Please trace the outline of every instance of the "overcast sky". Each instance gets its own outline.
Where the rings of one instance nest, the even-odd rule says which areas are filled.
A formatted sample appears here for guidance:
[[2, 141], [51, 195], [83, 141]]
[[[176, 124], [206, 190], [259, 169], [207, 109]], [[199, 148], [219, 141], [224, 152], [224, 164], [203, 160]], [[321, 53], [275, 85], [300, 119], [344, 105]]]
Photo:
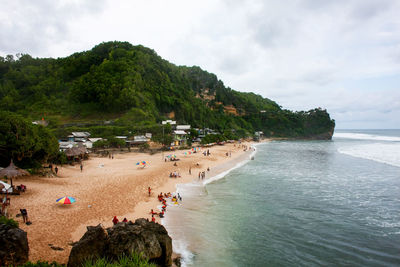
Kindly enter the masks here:
[[125, 0], [96, 0], [92, 1], [74, 0], [0, 0], [0, 55], [27, 53], [35, 57], [63, 57], [79, 51], [88, 50], [102, 41], [127, 41], [135, 45], [140, 44], [154, 49], [160, 56], [177, 65], [196, 65], [214, 74], [233, 90], [254, 92], [275, 101], [284, 108], [292, 110], [306, 110], [317, 107], [326, 108], [340, 129], [363, 128], [400, 128], [400, 0], [204, 0], [200, 1], [180, 0]]

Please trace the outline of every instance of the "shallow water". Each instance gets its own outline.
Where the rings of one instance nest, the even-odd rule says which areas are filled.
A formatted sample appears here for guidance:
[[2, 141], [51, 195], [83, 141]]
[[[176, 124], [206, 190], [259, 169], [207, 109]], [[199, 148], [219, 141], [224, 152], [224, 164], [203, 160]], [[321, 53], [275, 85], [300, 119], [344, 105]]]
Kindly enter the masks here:
[[281, 141], [258, 145], [255, 159], [232, 171], [223, 178], [205, 186], [195, 185], [183, 185], [178, 188], [184, 198], [183, 205], [171, 208], [165, 221], [167, 228], [174, 240], [174, 249], [183, 254], [185, 266], [315, 266], [324, 265], [335, 266], [339, 265], [364, 266], [400, 266], [400, 170], [397, 166], [400, 150], [392, 149], [400, 143], [395, 139], [400, 137], [400, 131], [382, 132], [360, 132], [340, 134], [331, 141], [317, 141], [297, 142]]

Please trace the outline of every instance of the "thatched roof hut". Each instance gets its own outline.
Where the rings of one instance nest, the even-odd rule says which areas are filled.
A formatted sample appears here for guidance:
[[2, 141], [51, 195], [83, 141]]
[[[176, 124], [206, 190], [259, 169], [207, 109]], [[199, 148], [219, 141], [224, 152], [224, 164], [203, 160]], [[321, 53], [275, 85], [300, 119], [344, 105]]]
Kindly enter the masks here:
[[30, 175], [29, 172], [25, 171], [26, 170], [21, 169], [14, 165], [12, 159], [9, 166], [5, 168], [0, 170], [0, 177], [14, 178], [15, 177], [27, 175]]
[[86, 147], [82, 147], [84, 146], [80, 147], [74, 147], [67, 149], [64, 151], [67, 157], [75, 157], [84, 156], [87, 152], [87, 151]]

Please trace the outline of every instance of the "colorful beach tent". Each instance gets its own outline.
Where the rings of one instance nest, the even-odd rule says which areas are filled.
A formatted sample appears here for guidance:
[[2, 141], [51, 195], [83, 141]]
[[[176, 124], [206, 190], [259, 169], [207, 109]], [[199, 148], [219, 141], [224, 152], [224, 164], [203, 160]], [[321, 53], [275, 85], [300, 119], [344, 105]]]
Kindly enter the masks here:
[[60, 198], [56, 200], [57, 203], [66, 204], [71, 204], [75, 202], [76, 201], [75, 198], [66, 196], [61, 198]]

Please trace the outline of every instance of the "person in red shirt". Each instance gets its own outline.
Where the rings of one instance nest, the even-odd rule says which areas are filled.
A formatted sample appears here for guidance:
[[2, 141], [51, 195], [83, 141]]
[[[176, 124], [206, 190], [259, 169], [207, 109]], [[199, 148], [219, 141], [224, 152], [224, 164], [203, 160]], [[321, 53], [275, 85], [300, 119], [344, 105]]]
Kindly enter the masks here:
[[112, 221], [115, 226], [119, 221], [117, 217], [115, 215]]
[[150, 198], [151, 192], [151, 187], [148, 187], [148, 192]]
[[155, 222], [156, 221], [154, 215], [152, 213], [152, 222]]
[[127, 218], [124, 218], [122, 222], [128, 222]]

